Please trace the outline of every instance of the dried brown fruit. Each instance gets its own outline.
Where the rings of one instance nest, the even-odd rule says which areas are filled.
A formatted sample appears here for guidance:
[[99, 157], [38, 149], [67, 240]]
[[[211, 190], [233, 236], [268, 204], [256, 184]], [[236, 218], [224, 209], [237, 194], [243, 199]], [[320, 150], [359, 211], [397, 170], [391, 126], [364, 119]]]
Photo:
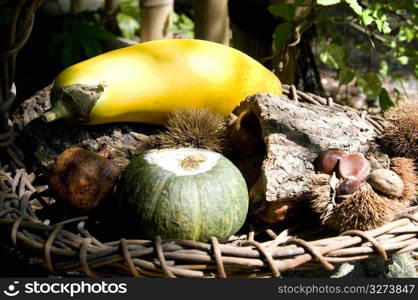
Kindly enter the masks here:
[[71, 206], [75, 207], [85, 212], [89, 211], [95, 208], [104, 197], [105, 197], [115, 184], [120, 174], [119, 168], [115, 166], [105, 157], [98, 154], [79, 147], [70, 147], [58, 156], [51, 170], [48, 175], [48, 183], [50, 187], [57, 195], [59, 199], [64, 201]]

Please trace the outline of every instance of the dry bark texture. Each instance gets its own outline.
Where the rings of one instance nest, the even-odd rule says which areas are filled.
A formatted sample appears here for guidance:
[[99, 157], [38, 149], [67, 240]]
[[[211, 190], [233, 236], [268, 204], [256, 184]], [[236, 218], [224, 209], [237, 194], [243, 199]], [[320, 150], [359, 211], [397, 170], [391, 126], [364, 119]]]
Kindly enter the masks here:
[[71, 146], [79, 146], [91, 151], [99, 151], [102, 147], [106, 145], [109, 151], [109, 159], [122, 168], [132, 159], [134, 155], [139, 153], [146, 149], [151, 141], [150, 137], [155, 131], [156, 127], [139, 124], [110, 124], [94, 126], [71, 124], [64, 121], [58, 121], [48, 124], [44, 123], [39, 117], [45, 111], [50, 108], [50, 104], [49, 97], [50, 87], [46, 87], [20, 105], [13, 116], [14, 125], [21, 131], [21, 135], [17, 140], [20, 147], [26, 154], [26, 165], [35, 170], [48, 170], [52, 165], [56, 157], [66, 149]]
[[320, 151], [329, 148], [338, 148], [350, 153], [360, 152], [365, 154], [373, 142], [375, 135], [374, 129], [354, 112], [349, 109], [335, 106], [330, 107], [296, 102], [291, 100], [284, 96], [280, 97], [270, 94], [259, 94], [246, 98], [235, 111], [239, 119], [242, 114], [254, 114], [260, 125], [262, 138], [266, 148], [266, 154], [262, 166], [261, 175], [257, 183], [249, 193], [253, 204], [261, 200], [274, 201], [279, 200], [283, 201], [298, 200], [305, 198], [314, 170], [313, 162]]

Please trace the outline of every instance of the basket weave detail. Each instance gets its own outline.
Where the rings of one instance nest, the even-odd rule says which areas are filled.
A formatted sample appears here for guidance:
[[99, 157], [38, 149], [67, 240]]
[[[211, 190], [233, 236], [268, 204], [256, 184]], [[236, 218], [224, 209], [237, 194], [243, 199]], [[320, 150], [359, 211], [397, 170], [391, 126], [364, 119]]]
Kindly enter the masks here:
[[[78, 272], [90, 277], [128, 276], [141, 277], [248, 277], [279, 276], [283, 271], [295, 269], [311, 269], [322, 267], [330, 271], [338, 264], [366, 259], [377, 255], [385, 260], [390, 254], [410, 252], [418, 249], [418, 206], [412, 207], [396, 220], [379, 228], [368, 231], [347, 231], [338, 236], [311, 241], [307, 241], [289, 234], [289, 229], [277, 234], [271, 229], [265, 231], [272, 239], [262, 242], [256, 241], [253, 233], [239, 237], [234, 237], [224, 243], [220, 243], [216, 238], [212, 238], [209, 243], [196, 242], [188, 240], [163, 240], [157, 235], [154, 240], [129, 240], [123, 239], [106, 243], [102, 243], [91, 235], [84, 227], [88, 217], [81, 217], [70, 219], [51, 225], [39, 219], [31, 207], [31, 202], [40, 198], [39, 194], [45, 190], [45, 186], [33, 187], [34, 176], [20, 169], [12, 174], [3, 168], [0, 172], [0, 184], [2, 192], [0, 196], [0, 227], [8, 228], [13, 245], [23, 250], [34, 250], [44, 258], [44, 262], [52, 274], [70, 274]], [[64, 227], [77, 223], [77, 232], [69, 231]]]

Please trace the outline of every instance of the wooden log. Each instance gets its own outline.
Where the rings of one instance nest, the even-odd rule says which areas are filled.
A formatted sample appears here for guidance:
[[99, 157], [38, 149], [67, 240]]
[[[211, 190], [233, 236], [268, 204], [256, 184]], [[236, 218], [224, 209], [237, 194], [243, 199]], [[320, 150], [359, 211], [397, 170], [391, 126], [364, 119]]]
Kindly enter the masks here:
[[88, 126], [59, 121], [49, 124], [44, 123], [39, 116], [50, 107], [50, 100], [49, 98], [50, 86], [40, 91], [20, 105], [13, 116], [13, 120], [14, 126], [18, 128], [21, 134], [17, 139], [18, 146], [25, 152], [27, 168], [37, 170], [44, 171], [49, 169], [58, 155], [67, 148], [71, 146], [80, 146], [91, 151], [99, 151], [102, 147], [106, 146], [109, 153], [109, 159], [121, 167], [124, 168], [135, 155], [145, 150], [151, 141], [150, 137], [156, 132], [157, 127], [143, 124], [108, 124], [96, 126]]
[[[268, 202], [279, 201], [286, 203], [305, 199], [309, 188], [311, 176], [315, 174], [314, 161], [320, 151], [329, 148], [338, 148], [350, 153], [366, 153], [370, 147], [375, 146], [373, 141], [376, 136], [374, 128], [358, 116], [355, 111], [339, 106], [315, 105], [293, 101], [284, 96], [280, 97], [270, 94], [258, 94], [249, 97], [238, 106], [234, 112], [238, 116], [232, 128], [232, 142], [237, 149], [235, 160], [246, 178], [253, 178], [247, 181], [250, 187], [250, 198], [252, 204], [258, 203], [265, 200]], [[254, 165], [255, 157], [262, 157], [262, 162], [261, 166]], [[258, 180], [254, 182], [254, 170], [260, 170]], [[244, 156], [239, 155], [244, 152]]]

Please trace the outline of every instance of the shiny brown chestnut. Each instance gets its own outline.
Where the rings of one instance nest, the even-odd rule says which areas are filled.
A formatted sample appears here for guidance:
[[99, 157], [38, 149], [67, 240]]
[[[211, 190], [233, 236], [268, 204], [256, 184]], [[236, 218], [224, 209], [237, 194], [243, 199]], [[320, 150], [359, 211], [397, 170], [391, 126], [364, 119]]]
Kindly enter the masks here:
[[368, 160], [360, 153], [350, 154], [341, 157], [338, 162], [336, 170], [337, 172], [337, 177], [341, 179], [348, 179], [346, 178], [355, 179], [362, 179], [366, 177], [370, 172], [370, 164]]
[[355, 191], [359, 189], [359, 187], [366, 181], [363, 179], [345, 179], [342, 183], [338, 185], [336, 192], [337, 192], [337, 196], [350, 195], [354, 193]]
[[333, 172], [337, 164], [341, 157], [345, 156], [346, 154], [345, 152], [339, 149], [331, 148], [332, 149], [327, 149], [322, 151], [319, 155], [316, 161], [316, 164], [319, 171], [326, 174], [332, 175]]

